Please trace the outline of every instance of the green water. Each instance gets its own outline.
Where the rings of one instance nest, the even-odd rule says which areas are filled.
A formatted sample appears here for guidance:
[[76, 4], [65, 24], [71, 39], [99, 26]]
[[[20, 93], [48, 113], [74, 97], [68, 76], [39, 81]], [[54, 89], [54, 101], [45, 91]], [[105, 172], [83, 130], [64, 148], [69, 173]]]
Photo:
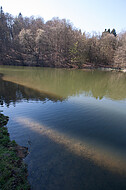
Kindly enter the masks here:
[[80, 189], [93, 190], [105, 189], [115, 190], [126, 189], [126, 74], [119, 72], [107, 72], [98, 70], [92, 71], [45, 68], [11, 67], [0, 66], [0, 96], [1, 110], [3, 110], [5, 115], [9, 115], [10, 119], [8, 126], [11, 138], [15, 140], [21, 145], [29, 147], [29, 154], [25, 160], [28, 165], [29, 176], [28, 178], [33, 190], [39, 189], [50, 190], [82, 190]]

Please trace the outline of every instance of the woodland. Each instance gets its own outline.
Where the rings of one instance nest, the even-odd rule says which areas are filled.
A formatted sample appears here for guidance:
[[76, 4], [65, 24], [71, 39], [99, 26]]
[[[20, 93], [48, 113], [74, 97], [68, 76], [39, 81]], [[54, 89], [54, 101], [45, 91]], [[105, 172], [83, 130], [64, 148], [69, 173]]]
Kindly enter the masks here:
[[33, 66], [51, 67], [72, 68], [91, 68], [98, 67], [121, 68], [126, 68], [126, 32], [124, 32], [117, 34], [115, 29], [106, 29], [100, 34], [95, 33], [91, 34], [83, 32], [79, 29], [75, 28], [71, 22], [65, 19], [53, 18], [45, 23], [44, 18], [31, 16], [32, 17], [23, 17], [20, 12], [18, 16], [14, 17], [10, 13], [5, 13], [1, 6], [0, 13], [0, 65]]

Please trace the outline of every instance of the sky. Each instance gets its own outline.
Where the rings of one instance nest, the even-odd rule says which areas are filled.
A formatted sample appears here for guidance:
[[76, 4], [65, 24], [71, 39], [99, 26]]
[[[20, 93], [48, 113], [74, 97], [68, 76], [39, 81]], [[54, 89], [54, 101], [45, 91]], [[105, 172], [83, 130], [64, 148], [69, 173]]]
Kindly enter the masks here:
[[54, 17], [59, 17], [60, 19], [65, 18], [71, 22], [76, 28], [80, 29], [84, 32], [91, 33], [95, 32], [100, 33], [106, 29], [110, 28], [111, 30], [114, 28], [116, 29], [117, 33], [124, 31], [126, 31], [126, 0], [19, 0], [21, 1], [13, 0], [0, 0], [0, 6], [2, 6], [4, 12], [7, 12], [15, 16], [16, 16], [21, 12], [23, 16], [25, 16], [29, 17], [33, 15], [36, 16], [41, 16], [46, 21], [51, 19]]

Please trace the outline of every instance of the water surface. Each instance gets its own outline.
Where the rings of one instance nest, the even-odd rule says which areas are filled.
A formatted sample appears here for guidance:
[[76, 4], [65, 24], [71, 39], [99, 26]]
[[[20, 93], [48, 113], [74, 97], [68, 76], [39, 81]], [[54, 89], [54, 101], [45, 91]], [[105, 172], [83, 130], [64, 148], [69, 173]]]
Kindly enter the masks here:
[[28, 164], [29, 177], [28, 178], [33, 190], [39, 189], [50, 190], [72, 190], [83, 189], [90, 190], [109, 189], [113, 190], [118, 189], [126, 189], [126, 74], [119, 72], [91, 71], [42, 68], [14, 67], [4, 67], [0, 66], [0, 96], [1, 110], [10, 117], [8, 127], [11, 138], [21, 145], [29, 147], [29, 154], [24, 161]]

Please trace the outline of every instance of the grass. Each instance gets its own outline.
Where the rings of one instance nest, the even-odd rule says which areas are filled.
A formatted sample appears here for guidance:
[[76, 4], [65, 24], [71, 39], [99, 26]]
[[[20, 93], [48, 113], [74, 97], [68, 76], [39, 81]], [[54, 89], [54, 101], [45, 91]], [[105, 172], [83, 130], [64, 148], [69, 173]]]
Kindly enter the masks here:
[[[9, 119], [9, 118], [0, 113], [0, 190], [30, 190], [30, 186], [27, 180], [27, 167], [25, 163], [24, 165], [22, 158], [19, 153], [20, 146], [16, 144], [16, 142], [15, 141], [11, 141], [9, 135], [7, 127], [5, 127]], [[25, 149], [23, 146], [23, 150]], [[26, 154], [26, 149], [25, 152]]]

